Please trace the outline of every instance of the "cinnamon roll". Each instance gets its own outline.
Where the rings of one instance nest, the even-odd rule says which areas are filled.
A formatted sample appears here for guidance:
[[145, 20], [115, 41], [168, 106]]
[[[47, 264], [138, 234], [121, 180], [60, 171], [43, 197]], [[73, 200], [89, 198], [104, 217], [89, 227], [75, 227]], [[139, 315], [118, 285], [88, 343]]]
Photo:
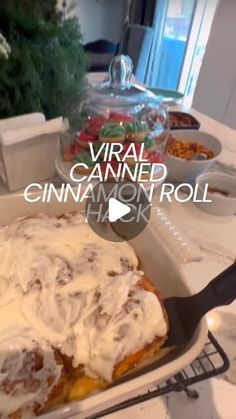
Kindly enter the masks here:
[[166, 339], [168, 324], [160, 294], [140, 270], [140, 264], [131, 246], [125, 242], [112, 243], [102, 239], [93, 232], [80, 214], [73, 213], [58, 217], [49, 217], [42, 214], [36, 217], [16, 219], [11, 225], [0, 227], [0, 418], [20, 418], [39, 414], [57, 403], [83, 398], [95, 390], [101, 390], [143, 361], [157, 352]]
[[26, 327], [15, 329], [14, 327], [2, 332], [0, 340], [1, 347], [0, 358], [0, 417], [20, 418], [28, 415], [33, 416], [41, 411], [50, 404], [63, 401], [67, 385], [67, 381], [62, 360], [60, 356], [51, 346], [47, 341], [38, 336], [33, 330]]

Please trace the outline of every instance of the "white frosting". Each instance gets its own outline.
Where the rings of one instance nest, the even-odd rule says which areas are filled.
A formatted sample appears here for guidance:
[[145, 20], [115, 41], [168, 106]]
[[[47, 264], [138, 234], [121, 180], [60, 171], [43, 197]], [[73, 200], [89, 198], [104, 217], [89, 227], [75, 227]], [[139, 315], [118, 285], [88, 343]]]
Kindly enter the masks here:
[[99, 286], [97, 290], [100, 299], [96, 300], [93, 292], [87, 293], [85, 302], [87, 309], [82, 312], [79, 322], [76, 322], [73, 328], [76, 338], [76, 346], [74, 358], [74, 365], [83, 364], [87, 366], [90, 371], [95, 373], [104, 378], [108, 381], [112, 380], [113, 367], [127, 355], [133, 353], [142, 348], [147, 343], [151, 343], [155, 336], [163, 336], [167, 333], [167, 329], [161, 306], [153, 293], [142, 290], [135, 285], [140, 277], [140, 273], [136, 272], [129, 272], [126, 274], [114, 277], [112, 281], [107, 281]]
[[[82, 364], [89, 375], [101, 377], [108, 381], [112, 380], [113, 367], [126, 356], [137, 351], [156, 337], [166, 335], [167, 327], [159, 301], [153, 293], [145, 291], [136, 285], [142, 273], [137, 271], [138, 261], [132, 248], [125, 242], [109, 242], [98, 237], [83, 220], [82, 216], [77, 214], [67, 216], [60, 219], [42, 215], [36, 218], [16, 220], [10, 225], [0, 229], [0, 360], [0, 413], [7, 414], [32, 401], [44, 403], [50, 390], [45, 384], [53, 370], [54, 384], [59, 379], [61, 366], [56, 366], [52, 347], [57, 348], [64, 354], [72, 358], [74, 368]], [[40, 372], [41, 388], [32, 393], [20, 389], [16, 394], [6, 394], [1, 387], [6, 373], [1, 368], [7, 363], [9, 378], [16, 381], [23, 361], [22, 350], [33, 351], [36, 344], [44, 358], [44, 368]], [[8, 357], [12, 350], [17, 352], [17, 367], [11, 368]]]
[[[0, 320], [1, 328], [0, 343], [1, 347], [0, 354], [0, 410], [1, 418], [8, 417], [9, 414], [20, 408], [24, 408], [36, 402], [40, 405], [44, 405], [51, 390], [54, 384], [58, 382], [61, 372], [61, 366], [56, 364], [53, 350], [50, 344], [29, 327], [27, 320], [23, 316], [17, 300], [0, 309]], [[39, 356], [42, 364], [40, 368], [31, 375], [29, 374], [30, 368], [35, 366], [35, 352]], [[48, 382], [49, 377], [52, 381], [49, 386]], [[27, 361], [29, 365], [27, 368]]]

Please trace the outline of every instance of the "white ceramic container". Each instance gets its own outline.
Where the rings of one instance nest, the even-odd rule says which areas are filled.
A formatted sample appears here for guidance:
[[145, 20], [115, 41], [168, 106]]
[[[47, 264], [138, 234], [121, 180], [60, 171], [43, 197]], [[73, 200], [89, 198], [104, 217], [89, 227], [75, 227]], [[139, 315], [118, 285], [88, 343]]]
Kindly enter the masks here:
[[[181, 296], [192, 295], [186, 283], [182, 267], [183, 263], [192, 260], [198, 260], [199, 256], [184, 237], [173, 225], [159, 208], [153, 208], [150, 223], [140, 236], [130, 242], [141, 261], [144, 272], [155, 284], [165, 297], [174, 295]], [[64, 419], [69, 417], [84, 418], [144, 392], [164, 381], [185, 367], [194, 360], [203, 348], [207, 335], [207, 328], [204, 318], [199, 324], [191, 340], [185, 347], [172, 356], [168, 362], [163, 359], [158, 367], [153, 363], [125, 377], [119, 382], [106, 390], [91, 396], [79, 402], [69, 403], [59, 407], [55, 410], [42, 416], [45, 419]], [[22, 194], [12, 194], [12, 195], [0, 197], [0, 223], [8, 223], [17, 216], [32, 215], [41, 212], [53, 215], [58, 215], [69, 211], [78, 210], [84, 211], [82, 205], [69, 200], [65, 203], [57, 203], [54, 199], [49, 203], [36, 202], [31, 204], [25, 202]]]
[[36, 113], [8, 119], [0, 120], [0, 181], [3, 186], [10, 191], [15, 191], [21, 189], [30, 183], [34, 182], [38, 182], [55, 176], [55, 158], [59, 150], [59, 137], [62, 126], [62, 118], [57, 118], [49, 121], [45, 121], [44, 114]]
[[236, 214], [236, 177], [225, 174], [224, 173], [210, 172], [201, 175], [197, 177], [196, 181], [199, 185], [199, 197], [203, 196], [204, 190], [204, 185], [207, 184], [209, 188], [214, 188], [223, 191], [228, 192], [229, 196], [225, 196], [219, 193], [215, 193], [207, 192], [206, 200], [211, 200], [211, 202], [194, 202], [198, 207], [204, 211], [215, 215], [224, 216], [231, 216]]
[[214, 158], [207, 160], [187, 160], [183, 159], [167, 154], [165, 161], [168, 169], [168, 181], [187, 182], [195, 180], [197, 176], [209, 170], [209, 169], [222, 152], [222, 146], [219, 140], [215, 137], [205, 132], [200, 131], [196, 130], [182, 130], [172, 130], [171, 133], [174, 138], [181, 140], [186, 140], [189, 142], [198, 142], [209, 149], [214, 152]]

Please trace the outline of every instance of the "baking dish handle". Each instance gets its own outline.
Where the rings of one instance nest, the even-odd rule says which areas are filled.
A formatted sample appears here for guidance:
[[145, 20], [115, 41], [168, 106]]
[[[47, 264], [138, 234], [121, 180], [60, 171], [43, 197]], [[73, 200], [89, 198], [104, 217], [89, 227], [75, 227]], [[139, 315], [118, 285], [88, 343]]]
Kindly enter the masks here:
[[171, 253], [178, 263], [182, 265], [186, 264], [190, 262], [199, 262], [203, 259], [203, 255], [199, 248], [195, 245], [180, 231], [174, 225], [162, 209], [158, 207], [154, 207], [152, 211], [151, 222], [152, 229], [161, 237], [163, 243]]

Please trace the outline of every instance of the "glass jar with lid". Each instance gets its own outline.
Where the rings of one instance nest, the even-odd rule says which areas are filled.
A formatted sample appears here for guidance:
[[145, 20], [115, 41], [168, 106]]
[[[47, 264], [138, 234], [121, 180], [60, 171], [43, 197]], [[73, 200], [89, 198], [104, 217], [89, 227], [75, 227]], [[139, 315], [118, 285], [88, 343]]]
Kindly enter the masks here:
[[[163, 163], [169, 132], [169, 124], [168, 113], [160, 98], [156, 96], [149, 90], [143, 86], [135, 82], [132, 74], [133, 66], [131, 59], [127, 56], [121, 55], [114, 58], [111, 63], [109, 69], [109, 79], [101, 83], [94, 87], [88, 88], [85, 93], [85, 98], [81, 106], [78, 130], [73, 134], [72, 143], [63, 145], [63, 160], [71, 163], [84, 162], [91, 170], [94, 164], [90, 151], [90, 147], [89, 143], [92, 143], [94, 149], [98, 149], [104, 143], [116, 143], [122, 144], [123, 154], [133, 143], [133, 148], [138, 154], [141, 148], [146, 159], [151, 163]], [[127, 163], [132, 166], [134, 159], [127, 159]], [[115, 157], [113, 163], [115, 165]]]

